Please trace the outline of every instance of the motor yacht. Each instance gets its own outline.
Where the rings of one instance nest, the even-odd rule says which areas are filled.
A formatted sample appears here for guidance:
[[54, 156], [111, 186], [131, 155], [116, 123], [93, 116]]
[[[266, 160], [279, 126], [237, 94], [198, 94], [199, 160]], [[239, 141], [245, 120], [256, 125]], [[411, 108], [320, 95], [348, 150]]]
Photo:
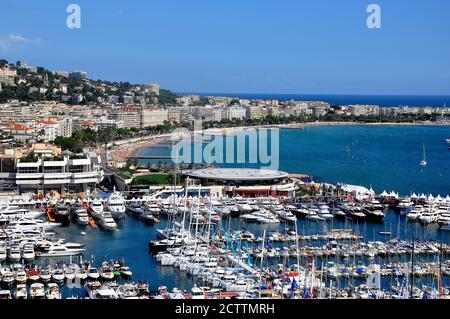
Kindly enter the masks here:
[[411, 209], [407, 215], [406, 215], [408, 220], [414, 221], [418, 220], [418, 219], [421, 215], [423, 211], [423, 206], [421, 205], [416, 205]]
[[8, 254], [8, 258], [10, 262], [16, 262], [20, 261], [22, 256], [21, 255], [20, 247], [18, 246], [12, 246], [9, 251]]
[[89, 224], [89, 216], [86, 210], [81, 208], [74, 211], [74, 216], [76, 216], [76, 218], [77, 224], [82, 225], [84, 226]]
[[46, 268], [48, 269], [41, 269], [39, 275], [41, 282], [46, 283], [50, 281], [52, 276], [52, 272], [50, 268]]
[[45, 295], [46, 299], [61, 299], [61, 295], [59, 287], [56, 283], [48, 283], [46, 293], [45, 291]]
[[101, 267], [99, 270], [100, 278], [107, 281], [112, 280], [114, 279], [114, 275], [112, 266], [108, 263], [107, 262], [103, 262]]
[[60, 223], [50, 222], [46, 222], [39, 220], [35, 219], [21, 218], [20, 219], [11, 221], [10, 222], [8, 227], [11, 229], [20, 230], [44, 229], [47, 230], [56, 228], [60, 226], [61, 225]]
[[30, 287], [30, 295], [31, 299], [45, 299], [45, 294], [44, 285], [41, 283], [32, 283]]
[[29, 219], [37, 218], [43, 215], [45, 213], [42, 211], [32, 211], [25, 209], [23, 209], [18, 206], [7, 204], [4, 204], [0, 205], [0, 215], [1, 215], [5, 218], [9, 219], [26, 218], [31, 218]]
[[14, 284], [15, 279], [14, 278], [14, 274], [9, 267], [2, 267], [0, 271], [1, 279], [0, 284], [1, 282], [1, 286], [5, 288], [11, 288]]
[[289, 209], [285, 208], [281, 209], [283, 210], [277, 210], [277, 214], [280, 218], [281, 220], [289, 222], [294, 222], [297, 220], [295, 216], [293, 215]]
[[29, 244], [28, 244], [26, 245], [25, 245], [22, 253], [22, 257], [25, 262], [29, 262], [34, 261], [35, 257], [35, 255], [34, 246]]
[[27, 278], [30, 283], [38, 282], [40, 279], [39, 272], [36, 270], [35, 270], [32, 269], [27, 271]]
[[104, 211], [100, 219], [100, 225], [103, 230], [110, 231], [114, 231], [117, 227], [117, 225], [114, 219], [109, 211]]
[[84, 253], [85, 249], [81, 248], [70, 248], [63, 244], [57, 243], [53, 244], [52, 244], [47, 248], [41, 251], [36, 251], [36, 256], [41, 257], [54, 257], [71, 256], [75, 256]]
[[25, 284], [20, 284], [16, 286], [15, 299], [27, 299], [28, 296], [27, 287]]
[[106, 205], [106, 209], [111, 215], [115, 220], [120, 220], [124, 218], [126, 210], [125, 205], [125, 200], [121, 194], [121, 193], [117, 192], [113, 192], [109, 197], [107, 200]]
[[98, 280], [100, 276], [98, 269], [94, 267], [89, 267], [87, 271], [87, 273], [88, 279], [93, 280]]
[[53, 282], [57, 283], [61, 283], [64, 282], [65, 278], [65, 275], [64, 270], [60, 269], [61, 268], [57, 268], [53, 270], [51, 278]]
[[104, 208], [104, 207], [100, 199], [93, 199], [89, 204], [89, 209], [88, 207], [89, 212], [93, 218], [98, 219], [100, 219], [102, 215]]
[[420, 216], [418, 218], [419, 222], [422, 223], [427, 224], [432, 223], [437, 221], [439, 217], [437, 210], [433, 210], [429, 209], [430, 210], [424, 210]]
[[7, 253], [7, 249], [6, 244], [2, 243], [0, 243], [0, 263], [6, 260], [8, 256]]
[[346, 214], [340, 209], [336, 207], [335, 207], [331, 209], [331, 214], [332, 212], [333, 216], [340, 218], [345, 218]]

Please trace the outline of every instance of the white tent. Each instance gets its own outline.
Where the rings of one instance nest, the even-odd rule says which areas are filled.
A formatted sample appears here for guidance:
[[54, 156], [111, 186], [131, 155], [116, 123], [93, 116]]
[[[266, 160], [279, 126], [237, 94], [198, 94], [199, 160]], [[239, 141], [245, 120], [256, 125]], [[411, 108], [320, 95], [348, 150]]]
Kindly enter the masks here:
[[439, 202], [443, 200], [441, 196], [440, 195], [439, 193], [437, 197], [436, 196], [436, 201], [440, 201]]
[[384, 190], [380, 195], [380, 197], [387, 197], [390, 195]]
[[411, 196], [412, 199], [417, 199], [418, 197], [414, 192]]
[[422, 199], [427, 199], [426, 195], [422, 193], [419, 198]]
[[428, 196], [428, 200], [431, 201], [435, 200], [434, 196], [431, 194]]

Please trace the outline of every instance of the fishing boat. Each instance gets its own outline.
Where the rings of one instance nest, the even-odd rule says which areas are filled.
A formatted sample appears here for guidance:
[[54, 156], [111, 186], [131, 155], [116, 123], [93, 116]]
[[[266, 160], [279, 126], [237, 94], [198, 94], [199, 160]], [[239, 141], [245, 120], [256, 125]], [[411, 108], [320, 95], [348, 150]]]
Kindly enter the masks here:
[[421, 215], [423, 211], [423, 206], [421, 205], [415, 205], [406, 216], [408, 220], [414, 221], [418, 220], [418, 219]]
[[89, 204], [89, 209], [88, 207], [89, 212], [93, 218], [98, 219], [100, 219], [102, 215], [104, 208], [102, 203], [100, 199], [93, 199]]
[[121, 193], [114, 191], [108, 198], [106, 202], [106, 209], [111, 215], [115, 220], [120, 220], [124, 218], [126, 210], [125, 205], [125, 200], [121, 194]]
[[107, 211], [104, 211], [100, 219], [100, 225], [103, 230], [110, 231], [114, 231], [117, 227], [117, 225], [114, 219], [111, 214]]
[[151, 202], [147, 202], [144, 204], [144, 208], [150, 212], [153, 216], [159, 216], [161, 211], [160, 207], [155, 203]]
[[127, 266], [123, 265], [120, 270], [121, 274], [121, 276], [127, 279], [131, 278], [132, 277], [132, 273], [131, 269]]
[[27, 273], [27, 278], [30, 283], [38, 282], [40, 279], [39, 272], [36, 270], [28, 270]]
[[426, 154], [425, 149], [425, 144], [423, 144], [423, 158], [420, 162], [420, 165], [423, 166], [427, 166]]

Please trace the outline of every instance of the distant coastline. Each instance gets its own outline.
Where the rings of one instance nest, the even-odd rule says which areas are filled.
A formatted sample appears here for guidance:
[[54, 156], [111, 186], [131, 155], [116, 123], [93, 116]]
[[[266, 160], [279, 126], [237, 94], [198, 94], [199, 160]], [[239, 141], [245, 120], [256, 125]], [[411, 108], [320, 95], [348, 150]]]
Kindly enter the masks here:
[[292, 100], [313, 101], [322, 101], [327, 102], [333, 105], [340, 105], [363, 104], [378, 105], [382, 107], [410, 106], [411, 107], [423, 107], [427, 106], [432, 107], [442, 107], [446, 105], [450, 106], [450, 95], [373, 95], [369, 94], [365, 95], [351, 94], [293, 94], [259, 93], [218, 93], [214, 92], [210, 93], [201, 92], [176, 92], [180, 95], [198, 95], [202, 97], [208, 96], [227, 97], [235, 97], [243, 99], [258, 99], [288, 101]]

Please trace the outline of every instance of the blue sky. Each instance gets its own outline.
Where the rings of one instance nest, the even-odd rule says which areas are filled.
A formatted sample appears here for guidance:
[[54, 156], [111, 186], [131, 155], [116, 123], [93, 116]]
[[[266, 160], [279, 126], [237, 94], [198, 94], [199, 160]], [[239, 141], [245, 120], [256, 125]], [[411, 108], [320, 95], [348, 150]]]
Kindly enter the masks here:
[[[13, 61], [26, 58], [31, 65], [44, 66], [53, 70], [87, 69], [91, 78], [127, 81], [138, 83], [157, 81], [164, 87], [180, 92], [287, 93], [320, 94], [404, 94], [409, 95], [432, 94], [450, 95], [450, 1], [446, 0], [350, 0], [346, 1], [324, 0], [305, 1], [295, 0], [266, 1], [262, 0], [228, 1], [200, 0], [130, 0], [126, 1], [100, 0], [39, 0], [0, 0], [0, 57]], [[380, 4], [382, 11], [382, 29], [371, 30], [366, 27], [366, 7], [371, 3]], [[67, 29], [66, 24], [66, 6], [75, 2], [81, 6], [81, 29]]]

